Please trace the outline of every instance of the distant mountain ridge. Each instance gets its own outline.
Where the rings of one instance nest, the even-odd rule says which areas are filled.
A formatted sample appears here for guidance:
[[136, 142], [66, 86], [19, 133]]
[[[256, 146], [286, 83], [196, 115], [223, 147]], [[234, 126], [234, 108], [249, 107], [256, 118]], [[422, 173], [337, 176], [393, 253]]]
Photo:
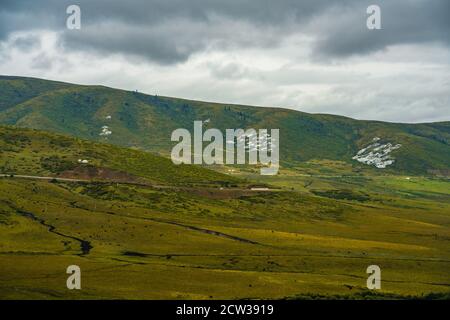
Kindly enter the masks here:
[[[194, 120], [208, 120], [204, 128], [216, 128], [223, 130], [230, 128], [256, 128], [280, 128], [280, 160], [282, 166], [294, 166], [312, 160], [334, 160], [346, 162], [363, 169], [416, 174], [425, 174], [446, 172], [450, 171], [450, 122], [415, 124], [405, 124], [357, 120], [341, 116], [318, 114], [310, 114], [288, 109], [213, 103], [150, 95], [100, 86], [86, 86], [25, 77], [0, 76], [0, 124], [57, 132], [95, 141], [106, 141], [113, 144], [155, 152], [167, 156], [174, 144], [170, 140], [171, 132], [178, 128], [193, 129]], [[360, 150], [370, 145], [375, 137], [384, 145], [401, 145], [397, 148], [389, 148], [389, 155], [378, 155], [389, 159], [385, 168], [379, 168], [354, 158]], [[377, 157], [376, 150], [369, 158]]]

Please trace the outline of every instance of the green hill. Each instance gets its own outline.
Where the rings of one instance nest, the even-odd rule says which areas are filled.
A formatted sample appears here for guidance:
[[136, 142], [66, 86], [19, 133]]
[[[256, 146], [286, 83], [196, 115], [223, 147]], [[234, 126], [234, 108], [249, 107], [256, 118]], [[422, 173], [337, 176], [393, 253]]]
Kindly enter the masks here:
[[1, 151], [0, 164], [0, 174], [72, 178], [86, 180], [102, 180], [137, 183], [142, 184], [187, 185], [208, 185], [214, 187], [236, 185], [242, 185], [242, 180], [194, 165], [174, 165], [169, 159], [146, 152], [134, 150], [103, 143], [98, 143], [53, 133], [27, 129], [0, 126], [0, 147]]
[[[192, 130], [194, 120], [210, 120], [205, 127], [222, 129], [233, 128], [280, 128], [280, 161], [283, 166], [290, 167], [312, 160], [336, 160], [352, 164], [355, 168], [416, 174], [441, 174], [448, 175], [450, 159], [450, 122], [419, 124], [403, 124], [374, 121], [361, 121], [335, 115], [310, 114], [287, 109], [258, 107], [212, 103], [149, 95], [99, 86], [85, 86], [28, 78], [2, 76], [0, 80], [0, 124], [12, 125], [57, 132], [95, 141], [105, 141], [105, 136], [100, 135], [103, 126], [107, 126], [112, 133], [107, 136], [108, 143], [128, 147], [132, 147], [168, 155], [174, 143], [170, 141], [171, 132], [178, 128], [186, 128]], [[381, 144], [401, 145], [401, 147], [392, 151], [389, 156], [395, 161], [384, 169], [377, 169], [372, 165], [365, 164], [352, 159], [359, 150], [371, 144], [373, 139], [378, 137]]]

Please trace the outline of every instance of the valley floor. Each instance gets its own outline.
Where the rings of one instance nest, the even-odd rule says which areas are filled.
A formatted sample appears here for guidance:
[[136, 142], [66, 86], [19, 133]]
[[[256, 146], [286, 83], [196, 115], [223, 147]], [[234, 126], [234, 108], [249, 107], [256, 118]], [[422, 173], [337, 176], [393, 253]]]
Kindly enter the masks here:
[[[287, 176], [277, 187], [283, 188], [278, 192], [243, 193], [200, 190], [196, 192], [126, 184], [76, 181], [45, 181], [3, 177], [0, 181], [0, 299], [272, 299], [336, 295], [351, 296], [366, 292], [366, 268], [370, 265], [379, 265], [382, 272], [382, 294], [418, 297], [432, 293], [448, 294], [450, 290], [450, 189], [448, 180], [434, 180], [422, 178], [405, 179], [401, 177], [352, 182], [329, 178], [293, 178]], [[82, 290], [66, 289], [66, 267], [77, 264], [81, 268]], [[308, 188], [315, 185], [323, 187], [321, 193], [308, 192]]]

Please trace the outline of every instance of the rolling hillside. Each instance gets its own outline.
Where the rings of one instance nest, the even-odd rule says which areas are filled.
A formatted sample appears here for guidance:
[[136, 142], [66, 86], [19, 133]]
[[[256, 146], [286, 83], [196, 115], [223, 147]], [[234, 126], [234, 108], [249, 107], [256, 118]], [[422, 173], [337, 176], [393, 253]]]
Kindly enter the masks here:
[[102, 180], [143, 184], [184, 185], [202, 185], [214, 187], [243, 185], [243, 181], [236, 178], [194, 165], [174, 165], [169, 159], [146, 152], [134, 150], [103, 143], [98, 143], [53, 133], [21, 128], [5, 127], [0, 126], [0, 174], [52, 177], [86, 180]]
[[[204, 127], [224, 130], [228, 128], [280, 128], [280, 162], [285, 167], [292, 167], [309, 160], [336, 160], [352, 164], [355, 168], [416, 174], [435, 174], [448, 175], [450, 159], [450, 122], [422, 124], [402, 124], [373, 121], [361, 121], [339, 116], [305, 113], [286, 109], [257, 107], [203, 102], [156, 96], [98, 86], [85, 86], [28, 78], [1, 76], [0, 81], [0, 124], [11, 125], [57, 132], [95, 141], [104, 141], [121, 146], [137, 148], [154, 152], [167, 156], [174, 144], [170, 140], [171, 131], [178, 128], [186, 128], [192, 130], [194, 120], [208, 120]], [[354, 158], [360, 150], [369, 146], [378, 138], [381, 146], [400, 145], [400, 147], [390, 152], [386, 159], [393, 159], [392, 163], [382, 169], [376, 169], [370, 158], [363, 158], [360, 163]]]

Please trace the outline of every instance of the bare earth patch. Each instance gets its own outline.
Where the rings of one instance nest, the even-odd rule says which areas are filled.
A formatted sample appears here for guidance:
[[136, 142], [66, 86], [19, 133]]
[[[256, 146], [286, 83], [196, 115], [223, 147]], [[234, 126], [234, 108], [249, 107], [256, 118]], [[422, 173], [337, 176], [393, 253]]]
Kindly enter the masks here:
[[132, 175], [128, 173], [112, 169], [92, 166], [81, 165], [76, 167], [72, 170], [67, 170], [58, 175], [58, 177], [65, 178], [77, 179], [88, 180], [106, 180], [114, 182], [131, 183], [145, 184], [147, 181], [143, 178]]

